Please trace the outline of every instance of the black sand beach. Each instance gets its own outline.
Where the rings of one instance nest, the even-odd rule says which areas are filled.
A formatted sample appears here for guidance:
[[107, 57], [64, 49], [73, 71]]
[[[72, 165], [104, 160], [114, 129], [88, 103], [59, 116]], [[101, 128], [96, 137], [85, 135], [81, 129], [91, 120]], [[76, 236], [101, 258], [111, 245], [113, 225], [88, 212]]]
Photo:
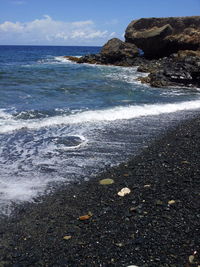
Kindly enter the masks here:
[[[1, 220], [0, 231], [0, 266], [13, 266], [17, 267], [26, 266], [128, 266], [135, 265], [141, 267], [187, 267], [192, 266], [196, 267], [200, 265], [200, 188], [199, 184], [200, 172], [200, 117], [180, 124], [177, 128], [172, 130], [155, 142], [138, 156], [129, 161], [102, 174], [91, 181], [69, 186], [60, 190], [55, 193], [44, 198], [42, 202], [22, 206], [18, 208], [15, 215]], [[122, 198], [116, 194], [124, 187], [128, 187], [132, 192]], [[108, 185], [99, 185], [99, 179], [112, 178], [115, 183]], [[85, 217], [79, 219], [82, 215], [89, 215]]]

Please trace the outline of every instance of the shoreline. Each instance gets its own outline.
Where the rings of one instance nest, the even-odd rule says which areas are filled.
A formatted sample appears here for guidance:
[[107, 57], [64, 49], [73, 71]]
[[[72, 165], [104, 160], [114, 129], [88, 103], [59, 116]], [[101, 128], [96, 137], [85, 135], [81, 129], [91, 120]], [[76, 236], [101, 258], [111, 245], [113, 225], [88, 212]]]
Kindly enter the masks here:
[[[200, 116], [180, 123], [177, 127], [170, 130], [162, 136], [157, 138], [150, 146], [137, 156], [127, 162], [106, 171], [90, 181], [68, 186], [40, 199], [42, 202], [20, 205], [13, 216], [1, 220], [0, 231], [0, 266], [124, 266], [135, 265], [141, 267], [197, 267], [200, 263], [200, 246], [199, 242], [200, 230], [199, 224], [200, 196], [199, 180], [200, 176], [200, 156], [199, 152], [200, 142]], [[132, 192], [122, 198], [116, 194], [124, 187], [128, 187]], [[99, 181], [106, 178], [114, 179], [114, 183], [109, 185], [100, 185]], [[83, 220], [78, 219], [84, 215], [89, 215], [87, 219]]]

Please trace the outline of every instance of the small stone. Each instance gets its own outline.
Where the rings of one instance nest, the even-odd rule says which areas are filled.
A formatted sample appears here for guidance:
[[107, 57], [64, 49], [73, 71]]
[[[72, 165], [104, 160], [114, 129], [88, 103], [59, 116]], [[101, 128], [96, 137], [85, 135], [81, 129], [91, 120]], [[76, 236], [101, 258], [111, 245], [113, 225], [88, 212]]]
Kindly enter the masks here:
[[119, 194], [117, 195], [123, 197], [128, 194], [130, 194], [131, 190], [129, 188], [125, 187], [126, 188], [122, 188], [117, 194]]
[[72, 236], [68, 235], [67, 235], [63, 237], [64, 240], [68, 240], [72, 238]]
[[175, 200], [171, 200], [167, 202], [169, 203], [167, 204], [172, 205], [176, 203]]
[[132, 212], [136, 212], [137, 211], [137, 207], [131, 207], [130, 210]]
[[136, 213], [141, 214], [143, 213], [142, 208], [142, 204], [139, 205], [134, 207], [132, 207], [128, 210], [131, 212], [132, 212]]
[[123, 243], [116, 243], [116, 246], [121, 247], [123, 247]]
[[194, 263], [194, 259], [195, 259], [194, 255], [190, 255], [189, 257], [189, 261], [192, 265]]
[[146, 184], [145, 186], [144, 184], [144, 188], [148, 188], [152, 186], [150, 184]]
[[90, 212], [87, 214], [79, 217], [79, 220], [83, 221], [86, 220], [90, 219], [92, 217], [92, 213]]
[[91, 211], [89, 211], [88, 214], [90, 217], [93, 215]]
[[185, 160], [185, 161], [180, 162], [183, 164], [189, 164], [189, 162]]
[[135, 239], [133, 238], [135, 238], [135, 234], [131, 234], [131, 238]]
[[114, 183], [114, 180], [112, 179], [106, 178], [108, 179], [103, 179], [98, 182], [102, 185], [109, 185]]

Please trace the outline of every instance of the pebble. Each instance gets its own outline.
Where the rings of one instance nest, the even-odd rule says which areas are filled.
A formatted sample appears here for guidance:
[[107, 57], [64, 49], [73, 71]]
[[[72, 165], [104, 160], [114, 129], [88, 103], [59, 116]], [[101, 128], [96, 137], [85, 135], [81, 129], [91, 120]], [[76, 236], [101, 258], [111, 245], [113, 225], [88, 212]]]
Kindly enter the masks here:
[[88, 214], [78, 217], [80, 218], [78, 219], [82, 221], [90, 219], [92, 217], [92, 213], [91, 212], [88, 212]]
[[172, 205], [176, 203], [175, 200], [171, 200], [167, 202], [169, 203], [167, 204]]
[[72, 236], [68, 235], [63, 237], [64, 240], [68, 240], [72, 238]]
[[125, 187], [126, 188], [122, 188], [117, 194], [119, 194], [117, 195], [123, 197], [128, 194], [130, 194], [131, 190], [129, 188]]
[[180, 163], [185, 164], [189, 164], [189, 162], [187, 161], [183, 161]]
[[116, 243], [116, 246], [121, 247], [123, 247], [123, 243]]
[[194, 259], [195, 259], [194, 255], [190, 255], [189, 257], [189, 261], [192, 265], [194, 263]]
[[108, 179], [103, 179], [98, 182], [102, 185], [107, 185], [115, 183], [114, 182], [114, 180], [112, 179], [106, 178]]

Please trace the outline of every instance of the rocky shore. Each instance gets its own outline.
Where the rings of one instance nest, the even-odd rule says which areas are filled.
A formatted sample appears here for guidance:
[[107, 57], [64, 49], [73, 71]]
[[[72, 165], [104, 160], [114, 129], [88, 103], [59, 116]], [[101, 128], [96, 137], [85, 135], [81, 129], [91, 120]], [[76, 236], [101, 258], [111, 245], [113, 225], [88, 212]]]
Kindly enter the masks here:
[[127, 162], [109, 170], [88, 182], [67, 186], [35, 203], [19, 206], [14, 215], [9, 218], [2, 218], [0, 225], [0, 266], [13, 266], [17, 267], [38, 266], [117, 266], [162, 267], [198, 267], [200, 263], [200, 244], [199, 240], [200, 234], [200, 183], [200, 155], [199, 151], [200, 143], [200, 117], [180, 124], [177, 128], [172, 130], [155, 142], [138, 156]]
[[146, 72], [149, 73], [148, 77], [139, 79], [144, 83], [147, 83], [154, 87], [184, 86], [185, 87], [200, 87], [200, 16], [196, 16], [192, 17], [181, 17], [159, 18], [144, 18], [132, 21], [128, 26], [125, 32], [125, 42], [122, 41], [116, 38], [109, 40], [103, 47], [99, 54], [89, 55], [84, 56], [78, 59], [73, 57], [68, 57], [69, 59], [78, 63], [101, 64], [105, 65], [128, 66], [138, 66], [138, 71]]

